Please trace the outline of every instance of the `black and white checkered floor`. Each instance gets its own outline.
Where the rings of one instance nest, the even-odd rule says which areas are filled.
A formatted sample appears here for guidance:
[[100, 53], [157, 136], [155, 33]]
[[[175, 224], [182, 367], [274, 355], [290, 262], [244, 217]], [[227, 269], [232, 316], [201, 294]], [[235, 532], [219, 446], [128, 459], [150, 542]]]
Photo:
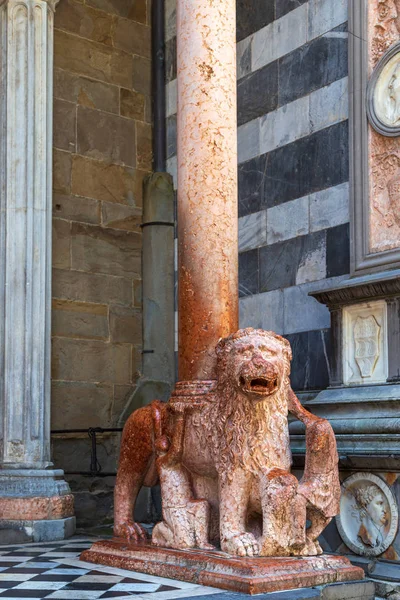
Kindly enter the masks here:
[[94, 542], [93, 538], [76, 537], [60, 542], [6, 546], [0, 546], [0, 600], [21, 599], [93, 600], [110, 598], [124, 600], [135, 595], [136, 600], [143, 598], [147, 600], [163, 600], [182, 599], [211, 594], [219, 594], [222, 590], [132, 572], [83, 562], [79, 560], [80, 553]]

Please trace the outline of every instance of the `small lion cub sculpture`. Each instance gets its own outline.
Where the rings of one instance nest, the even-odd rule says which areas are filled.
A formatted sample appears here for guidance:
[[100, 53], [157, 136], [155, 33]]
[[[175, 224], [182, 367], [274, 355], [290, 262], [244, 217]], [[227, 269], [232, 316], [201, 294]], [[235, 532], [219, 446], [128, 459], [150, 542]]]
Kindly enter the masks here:
[[[167, 405], [157, 401], [132, 413], [124, 428], [115, 494], [115, 534], [135, 542], [146, 539], [144, 529], [133, 521], [134, 504], [141, 485], [150, 486], [160, 481], [163, 506], [163, 520], [155, 526], [152, 537], [153, 544], [176, 548], [196, 548], [210, 549], [219, 544], [223, 552], [240, 556], [299, 556], [316, 555], [322, 552], [317, 538], [339, 509], [340, 489], [337, 464], [338, 459], [334, 434], [329, 423], [305, 410], [290, 387], [289, 377], [292, 354], [289, 342], [273, 332], [248, 328], [222, 339], [216, 346], [216, 382], [202, 382], [208, 385], [208, 392], [200, 398], [191, 396], [172, 397]], [[304, 475], [299, 482], [290, 472], [291, 464], [288, 423], [289, 413], [304, 423], [306, 431], [306, 458]]]

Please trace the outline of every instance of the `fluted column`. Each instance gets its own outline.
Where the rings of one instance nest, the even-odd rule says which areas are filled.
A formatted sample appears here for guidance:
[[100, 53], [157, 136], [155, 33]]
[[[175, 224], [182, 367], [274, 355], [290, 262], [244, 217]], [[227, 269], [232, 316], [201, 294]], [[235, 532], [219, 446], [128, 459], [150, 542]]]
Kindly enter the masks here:
[[[56, 0], [0, 0], [0, 193], [0, 482], [0, 530], [4, 520], [13, 521], [16, 529], [18, 519], [52, 520], [71, 516], [71, 499], [67, 484], [61, 479], [63, 472], [50, 470], [50, 364], [51, 290], [52, 140], [53, 23]], [[38, 497], [42, 510], [31, 511]]]

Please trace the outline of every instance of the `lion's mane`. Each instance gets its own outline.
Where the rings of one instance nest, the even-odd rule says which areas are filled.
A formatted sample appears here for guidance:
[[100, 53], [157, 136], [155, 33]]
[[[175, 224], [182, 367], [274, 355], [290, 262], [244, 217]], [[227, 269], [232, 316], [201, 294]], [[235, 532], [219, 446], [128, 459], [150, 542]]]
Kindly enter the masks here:
[[[215, 458], [220, 476], [229, 478], [233, 467], [239, 465], [255, 474], [270, 464], [270, 457], [282, 455], [285, 449], [281, 447], [287, 431], [288, 399], [291, 352], [289, 341], [272, 332], [249, 328], [240, 331], [220, 341], [217, 347], [218, 367], [218, 383], [215, 393], [215, 400], [210, 407], [210, 412], [204, 420], [203, 425], [207, 431], [207, 438], [212, 440]], [[228, 354], [237, 340], [250, 335], [257, 335], [266, 338], [266, 342], [273, 339], [282, 343], [284, 366], [284, 375], [278, 392], [257, 403], [238, 389], [230, 367], [232, 357]]]

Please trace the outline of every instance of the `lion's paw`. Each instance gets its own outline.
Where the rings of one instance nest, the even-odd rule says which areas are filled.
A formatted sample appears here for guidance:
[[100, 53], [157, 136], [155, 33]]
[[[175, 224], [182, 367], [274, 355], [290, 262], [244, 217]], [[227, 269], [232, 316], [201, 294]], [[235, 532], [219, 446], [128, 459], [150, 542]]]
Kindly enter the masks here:
[[241, 533], [224, 540], [221, 544], [221, 548], [223, 551], [232, 555], [243, 556], [257, 556], [260, 551], [259, 545], [255, 537], [250, 533]]
[[144, 528], [139, 524], [133, 521], [127, 521], [123, 523], [114, 526], [114, 536], [119, 537], [126, 539], [131, 542], [147, 541], [147, 534]]

